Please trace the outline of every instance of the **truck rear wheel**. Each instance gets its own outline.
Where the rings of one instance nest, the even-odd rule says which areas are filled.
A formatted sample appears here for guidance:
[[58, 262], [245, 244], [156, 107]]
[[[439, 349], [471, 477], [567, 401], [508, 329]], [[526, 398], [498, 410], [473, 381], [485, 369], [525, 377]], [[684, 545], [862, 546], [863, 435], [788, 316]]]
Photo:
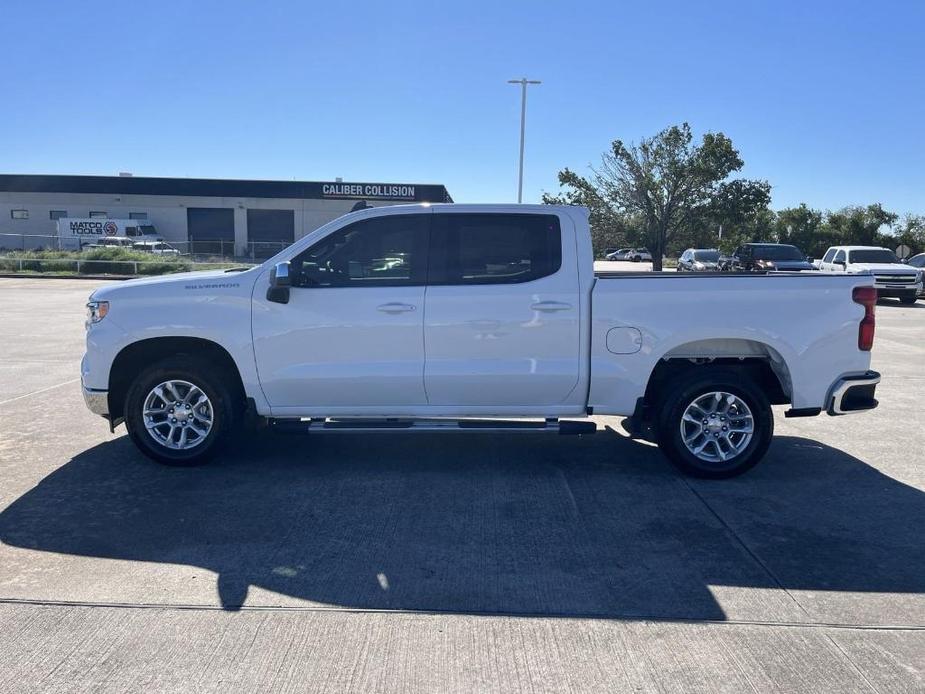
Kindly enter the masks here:
[[128, 389], [125, 406], [125, 420], [128, 433], [138, 448], [147, 456], [159, 463], [172, 466], [190, 466], [202, 464], [212, 457], [232, 429], [235, 408], [231, 396], [220, 371], [204, 361], [184, 355], [177, 355], [154, 364], [142, 370]]
[[686, 377], [682, 377], [676, 388], [665, 396], [662, 403], [658, 432], [659, 447], [674, 464], [685, 473], [695, 477], [717, 479], [733, 477], [743, 473], [758, 463], [766, 453], [773, 435], [773, 414], [767, 397], [751, 380], [736, 370], [722, 367], [697, 367]]

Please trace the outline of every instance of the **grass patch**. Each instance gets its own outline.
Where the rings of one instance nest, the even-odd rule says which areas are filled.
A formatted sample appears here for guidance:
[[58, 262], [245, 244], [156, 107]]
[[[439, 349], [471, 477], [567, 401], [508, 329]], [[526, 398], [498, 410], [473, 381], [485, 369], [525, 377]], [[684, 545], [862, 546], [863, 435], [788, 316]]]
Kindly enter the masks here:
[[193, 270], [193, 263], [186, 258], [163, 256], [122, 248], [113, 247], [87, 250], [82, 252], [47, 250], [25, 251], [0, 257], [0, 272], [21, 272], [55, 274], [108, 275], [160, 275]]

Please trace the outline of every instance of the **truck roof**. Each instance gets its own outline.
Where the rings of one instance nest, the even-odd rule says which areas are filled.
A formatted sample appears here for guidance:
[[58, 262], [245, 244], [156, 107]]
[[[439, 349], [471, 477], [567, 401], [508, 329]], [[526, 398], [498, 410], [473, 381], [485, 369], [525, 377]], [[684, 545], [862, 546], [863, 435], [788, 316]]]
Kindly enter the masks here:
[[831, 246], [830, 248], [841, 250], [851, 251], [856, 250], [892, 250], [884, 247], [871, 246], [849, 245], [841, 245], [839, 246]]

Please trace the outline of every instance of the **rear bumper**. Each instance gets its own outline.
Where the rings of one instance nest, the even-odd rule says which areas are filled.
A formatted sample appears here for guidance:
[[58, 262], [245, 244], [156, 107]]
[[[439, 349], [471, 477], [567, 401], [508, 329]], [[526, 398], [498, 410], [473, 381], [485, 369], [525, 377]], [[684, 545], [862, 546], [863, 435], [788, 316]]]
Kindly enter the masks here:
[[828, 401], [827, 411], [829, 415], [839, 415], [865, 411], [876, 408], [878, 404], [875, 395], [876, 387], [881, 378], [880, 374], [874, 371], [869, 371], [864, 374], [843, 377], [833, 384]]

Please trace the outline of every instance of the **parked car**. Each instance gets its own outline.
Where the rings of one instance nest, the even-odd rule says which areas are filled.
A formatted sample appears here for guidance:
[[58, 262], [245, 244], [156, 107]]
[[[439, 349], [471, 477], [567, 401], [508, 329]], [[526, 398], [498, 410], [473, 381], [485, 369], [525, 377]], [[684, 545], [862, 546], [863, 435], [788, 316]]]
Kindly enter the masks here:
[[180, 255], [180, 251], [172, 246], [162, 241], [144, 241], [132, 243], [133, 250], [151, 253], [157, 255], [165, 255], [176, 256]]
[[635, 249], [629, 248], [622, 248], [620, 249], [616, 249], [609, 253], [605, 256], [606, 260], [613, 261], [626, 260], [627, 254], [632, 252]]
[[133, 238], [114, 236], [112, 237], [105, 237], [97, 239], [94, 243], [86, 244], [81, 246], [81, 250], [87, 250], [103, 248], [131, 248], [135, 242]]
[[687, 249], [681, 255], [678, 260], [677, 271], [680, 272], [688, 271], [693, 272], [715, 272], [719, 270], [720, 254], [718, 250], [712, 249]]
[[923, 288], [919, 292], [919, 296], [921, 297], [925, 296], [925, 253], [921, 253], [908, 259], [906, 263], [908, 266], [917, 268], [920, 272], [919, 277], [920, 282], [923, 282]]
[[909, 304], [915, 303], [923, 288], [922, 271], [911, 265], [902, 263], [891, 249], [880, 247], [854, 246], [833, 246], [826, 251], [820, 263], [820, 271], [831, 273], [845, 273], [850, 274], [871, 273], [874, 277], [874, 284], [880, 297], [899, 298], [902, 303]]
[[627, 252], [624, 259], [633, 262], [648, 261], [652, 261], [652, 255], [646, 248], [638, 248], [636, 249], [632, 249]]
[[737, 249], [725, 265], [726, 271], [743, 272], [798, 271], [811, 271], [816, 269], [796, 246], [785, 244], [761, 243], [745, 243]]
[[673, 276], [662, 273], [595, 273], [587, 209], [572, 206], [435, 204], [377, 207], [350, 213], [315, 230], [264, 264], [242, 271], [212, 271], [118, 282], [96, 289], [88, 304], [87, 349], [80, 368], [86, 405], [115, 426], [124, 422], [134, 443], [152, 459], [172, 466], [202, 463], [246, 420], [263, 420], [274, 428], [318, 432], [399, 430], [594, 433], [595, 423], [560, 418], [623, 414], [632, 436], [652, 441], [684, 472], [703, 477], [731, 477], [755, 465], [766, 452], [773, 433], [772, 404], [790, 404], [787, 416], [839, 415], [874, 408], [879, 374], [869, 370], [876, 296], [869, 275]]

